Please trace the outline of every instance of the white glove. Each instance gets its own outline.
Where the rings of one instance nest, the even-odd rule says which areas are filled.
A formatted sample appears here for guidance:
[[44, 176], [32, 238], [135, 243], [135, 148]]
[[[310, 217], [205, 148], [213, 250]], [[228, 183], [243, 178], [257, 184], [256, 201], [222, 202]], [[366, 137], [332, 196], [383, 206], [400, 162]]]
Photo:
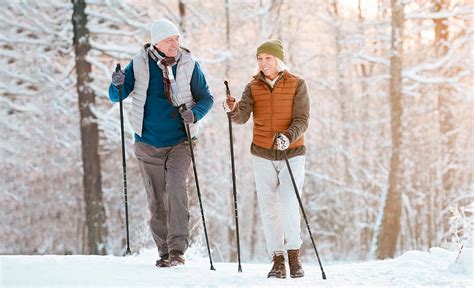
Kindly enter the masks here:
[[277, 134], [275, 141], [275, 149], [280, 150], [280, 151], [287, 150], [290, 144], [290, 142], [287, 136], [283, 134], [279, 133], [281, 134]]
[[233, 111], [234, 109], [235, 111], [236, 103], [235, 98], [231, 98], [233, 99], [231, 101], [228, 97], [227, 99], [222, 101], [222, 106], [225, 112], [228, 113]]

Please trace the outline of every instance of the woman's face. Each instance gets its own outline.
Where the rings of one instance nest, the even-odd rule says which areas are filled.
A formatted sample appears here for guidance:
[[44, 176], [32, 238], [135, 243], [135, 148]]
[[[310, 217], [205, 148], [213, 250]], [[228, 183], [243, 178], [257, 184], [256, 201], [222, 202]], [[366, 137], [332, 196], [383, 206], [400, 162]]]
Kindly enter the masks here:
[[277, 66], [278, 66], [276, 57], [272, 55], [265, 53], [261, 53], [257, 55], [257, 60], [259, 69], [263, 72], [265, 76], [271, 80], [273, 80], [278, 74]]

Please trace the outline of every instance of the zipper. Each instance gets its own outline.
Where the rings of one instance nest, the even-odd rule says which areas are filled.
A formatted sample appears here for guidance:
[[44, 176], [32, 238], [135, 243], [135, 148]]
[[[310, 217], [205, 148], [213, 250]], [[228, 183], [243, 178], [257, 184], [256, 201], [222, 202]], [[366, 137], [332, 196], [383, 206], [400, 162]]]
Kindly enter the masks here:
[[[277, 76], [278, 78], [273, 87], [273, 89], [265, 80], [265, 78], [259, 78], [260, 82], [263, 82], [268, 88], [270, 92], [270, 94], [271, 100], [270, 98], [271, 104], [271, 117], [270, 121], [271, 131], [273, 131], [274, 130], [273, 125], [273, 115], [274, 111], [273, 106], [274, 101], [273, 92], [274, 89], [283, 78], [283, 73]], [[275, 149], [274, 151], [275, 157], [274, 156], [275, 161], [278, 160], [278, 150]], [[273, 144], [272, 147], [269, 149], [273, 150]]]

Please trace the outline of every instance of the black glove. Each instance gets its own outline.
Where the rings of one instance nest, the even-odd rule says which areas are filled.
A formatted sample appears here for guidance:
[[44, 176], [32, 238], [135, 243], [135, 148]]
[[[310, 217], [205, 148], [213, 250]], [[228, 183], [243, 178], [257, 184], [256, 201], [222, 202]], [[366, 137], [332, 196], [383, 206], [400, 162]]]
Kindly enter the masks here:
[[117, 87], [122, 86], [124, 82], [125, 78], [123, 71], [114, 71], [112, 75], [112, 84]]
[[186, 124], [190, 124], [194, 123], [194, 115], [192, 111], [191, 110], [187, 110], [181, 109], [180, 112], [182, 118], [184, 123]]

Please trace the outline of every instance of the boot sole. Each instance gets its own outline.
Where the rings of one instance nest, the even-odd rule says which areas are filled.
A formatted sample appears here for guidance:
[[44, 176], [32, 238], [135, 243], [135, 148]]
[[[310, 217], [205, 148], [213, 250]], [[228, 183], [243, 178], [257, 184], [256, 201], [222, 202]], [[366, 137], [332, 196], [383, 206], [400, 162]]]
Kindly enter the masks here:
[[170, 267], [181, 266], [185, 265], [185, 263], [178, 261], [171, 261], [170, 265], [168, 266]]
[[170, 267], [170, 263], [162, 263], [154, 265], [159, 268], [168, 268]]
[[286, 279], [286, 275], [281, 275], [271, 274], [273, 275], [268, 275], [267, 278], [283, 279]]

